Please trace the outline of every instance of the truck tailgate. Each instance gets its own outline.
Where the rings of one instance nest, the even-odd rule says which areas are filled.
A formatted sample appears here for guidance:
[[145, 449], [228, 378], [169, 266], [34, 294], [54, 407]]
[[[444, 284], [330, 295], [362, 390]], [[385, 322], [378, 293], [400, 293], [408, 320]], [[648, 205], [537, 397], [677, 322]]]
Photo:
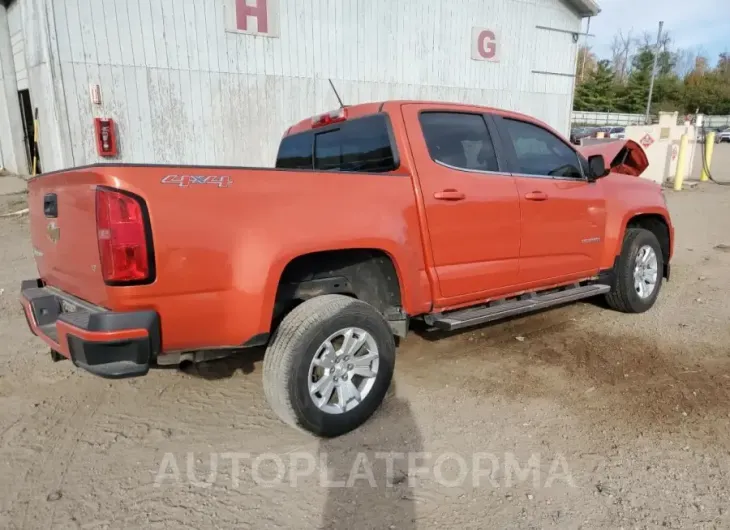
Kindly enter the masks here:
[[43, 175], [30, 180], [28, 185], [31, 235], [34, 255], [40, 277], [45, 283], [98, 305], [104, 305], [106, 294], [105, 284], [101, 272], [96, 223], [95, 202], [95, 190], [102, 177], [90, 171], [77, 170]]

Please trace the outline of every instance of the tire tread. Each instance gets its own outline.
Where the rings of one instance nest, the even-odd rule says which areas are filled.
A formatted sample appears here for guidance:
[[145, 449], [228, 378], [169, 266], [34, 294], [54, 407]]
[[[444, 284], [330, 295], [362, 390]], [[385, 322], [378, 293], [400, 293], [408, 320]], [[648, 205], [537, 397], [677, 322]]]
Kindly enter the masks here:
[[286, 423], [296, 428], [307, 430], [298, 420], [289, 392], [295, 359], [300, 350], [296, 345], [304, 340], [304, 336], [313, 328], [323, 324], [347, 308], [354, 306], [364, 306], [360, 310], [369, 312], [376, 311], [369, 304], [344, 295], [331, 294], [317, 297], [306, 301], [294, 308], [283, 320], [274, 333], [264, 356], [263, 371], [263, 383], [265, 396], [275, 413]]
[[[628, 228], [625, 234], [621, 253], [616, 267], [614, 283], [610, 292], [604, 296], [609, 306], [616, 311], [627, 313], [633, 313], [637, 312], [629, 296], [629, 292], [633, 289], [633, 278], [630, 265], [627, 268], [627, 260], [629, 260], [631, 249], [636, 239], [647, 234], [656, 240], [654, 234], [650, 231], [643, 228]], [[658, 241], [656, 241], [657, 248], [659, 248]]]

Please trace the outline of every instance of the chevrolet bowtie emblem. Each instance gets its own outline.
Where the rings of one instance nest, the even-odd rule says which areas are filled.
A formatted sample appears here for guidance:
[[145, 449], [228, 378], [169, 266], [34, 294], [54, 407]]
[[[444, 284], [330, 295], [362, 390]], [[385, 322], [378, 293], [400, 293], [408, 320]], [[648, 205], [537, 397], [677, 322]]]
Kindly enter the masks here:
[[46, 232], [48, 237], [53, 244], [57, 243], [60, 238], [60, 229], [55, 222], [50, 222], [47, 226]]

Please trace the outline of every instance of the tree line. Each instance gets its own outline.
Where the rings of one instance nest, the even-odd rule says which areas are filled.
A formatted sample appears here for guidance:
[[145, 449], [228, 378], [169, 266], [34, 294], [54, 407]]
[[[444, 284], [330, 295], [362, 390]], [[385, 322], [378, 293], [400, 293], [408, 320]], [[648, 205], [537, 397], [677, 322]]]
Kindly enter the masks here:
[[715, 67], [711, 67], [709, 58], [701, 52], [674, 48], [669, 33], [663, 34], [657, 47], [650, 34], [646, 33], [639, 37], [625, 36], [620, 32], [614, 37], [611, 49], [611, 58], [598, 58], [587, 45], [580, 47], [576, 67], [576, 85], [573, 109], [581, 111], [616, 112], [641, 114], [645, 112], [654, 60], [655, 50], [658, 50], [657, 69], [651, 107], [652, 113], [663, 111], [677, 111], [682, 114], [730, 115], [730, 53], [721, 53]]

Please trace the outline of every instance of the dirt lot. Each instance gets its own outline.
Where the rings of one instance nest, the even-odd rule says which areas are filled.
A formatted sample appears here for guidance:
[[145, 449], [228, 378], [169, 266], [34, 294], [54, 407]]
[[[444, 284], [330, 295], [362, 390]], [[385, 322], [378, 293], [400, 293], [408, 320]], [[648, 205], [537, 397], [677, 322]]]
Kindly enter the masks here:
[[[17, 299], [18, 282], [35, 274], [26, 218], [0, 218], [0, 335], [0, 528], [174, 528], [235, 527], [268, 528], [654, 528], [730, 528], [730, 304], [730, 248], [715, 247], [730, 244], [730, 188], [707, 184], [681, 194], [667, 193], [678, 236], [672, 276], [654, 310], [639, 316], [616, 314], [595, 303], [577, 304], [459, 334], [438, 337], [413, 333], [400, 347], [394, 388], [386, 403], [362, 429], [336, 440], [320, 441], [282, 425], [270, 412], [262, 396], [260, 351], [182, 371], [157, 369], [141, 380], [107, 381], [78, 371], [68, 362], [52, 363], [46, 347], [28, 332]], [[373, 485], [365, 472], [348, 487], [334, 487], [332, 480], [352, 478], [352, 466], [357, 461], [373, 464]], [[418, 454], [421, 471], [399, 457], [389, 473], [379, 452]], [[718, 178], [730, 179], [730, 146], [720, 146], [715, 166]], [[21, 204], [22, 196], [0, 197], [0, 215]], [[223, 453], [236, 453], [240, 459], [239, 474]], [[479, 477], [474, 455], [481, 455], [480, 469], [493, 470]], [[315, 473], [305, 473], [309, 461], [316, 462]]]

